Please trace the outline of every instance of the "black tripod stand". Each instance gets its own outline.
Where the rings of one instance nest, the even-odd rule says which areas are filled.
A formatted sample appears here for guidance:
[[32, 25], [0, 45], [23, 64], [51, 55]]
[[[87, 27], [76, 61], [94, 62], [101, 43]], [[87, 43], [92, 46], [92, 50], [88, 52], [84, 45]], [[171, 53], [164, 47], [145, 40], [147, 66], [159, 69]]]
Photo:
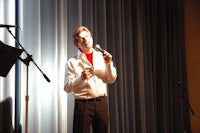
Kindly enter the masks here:
[[8, 32], [12, 35], [16, 42], [22, 49], [26, 54], [28, 56], [24, 59], [23, 60], [20, 56], [19, 58], [26, 66], [26, 94], [25, 98], [26, 102], [26, 109], [25, 124], [25, 133], [28, 133], [28, 104], [29, 98], [28, 91], [29, 85], [28, 87], [29, 70], [29, 66], [30, 62], [34, 62], [33, 63], [38, 69], [42, 74], [47, 81], [50, 82], [49, 78], [45, 75], [35, 62], [32, 57], [33, 56], [29, 54], [23, 47], [19, 42], [15, 36], [14, 36], [8, 26], [7, 28]]

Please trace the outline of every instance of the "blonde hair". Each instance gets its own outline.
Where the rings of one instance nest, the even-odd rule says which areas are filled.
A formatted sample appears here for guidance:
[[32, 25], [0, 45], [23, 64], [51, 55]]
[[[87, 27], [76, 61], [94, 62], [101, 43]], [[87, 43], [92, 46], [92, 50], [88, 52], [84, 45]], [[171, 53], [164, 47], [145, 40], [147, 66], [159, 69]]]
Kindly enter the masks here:
[[89, 33], [92, 38], [92, 35], [90, 31], [87, 27], [83, 26], [78, 27], [74, 32], [73, 35], [73, 41], [75, 46], [77, 47], [78, 45], [78, 40], [80, 32], [85, 31]]

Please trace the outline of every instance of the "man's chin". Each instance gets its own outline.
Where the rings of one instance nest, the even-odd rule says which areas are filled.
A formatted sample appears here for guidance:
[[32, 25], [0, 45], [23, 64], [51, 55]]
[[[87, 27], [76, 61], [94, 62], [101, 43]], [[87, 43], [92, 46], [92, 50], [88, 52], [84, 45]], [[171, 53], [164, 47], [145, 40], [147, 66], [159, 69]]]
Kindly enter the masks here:
[[84, 47], [88, 48], [92, 48], [94, 46], [90, 44], [89, 44]]

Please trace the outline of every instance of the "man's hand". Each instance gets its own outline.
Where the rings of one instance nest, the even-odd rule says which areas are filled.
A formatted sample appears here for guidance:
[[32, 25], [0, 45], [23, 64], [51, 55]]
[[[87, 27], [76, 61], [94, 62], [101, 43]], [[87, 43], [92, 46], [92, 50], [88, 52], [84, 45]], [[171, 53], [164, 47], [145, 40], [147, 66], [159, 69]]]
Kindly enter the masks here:
[[104, 50], [102, 51], [105, 62], [106, 63], [110, 63], [112, 60], [112, 55], [108, 52]]
[[81, 76], [82, 80], [84, 80], [88, 79], [93, 76], [94, 72], [92, 68], [86, 68], [86, 69], [82, 71], [82, 75]]

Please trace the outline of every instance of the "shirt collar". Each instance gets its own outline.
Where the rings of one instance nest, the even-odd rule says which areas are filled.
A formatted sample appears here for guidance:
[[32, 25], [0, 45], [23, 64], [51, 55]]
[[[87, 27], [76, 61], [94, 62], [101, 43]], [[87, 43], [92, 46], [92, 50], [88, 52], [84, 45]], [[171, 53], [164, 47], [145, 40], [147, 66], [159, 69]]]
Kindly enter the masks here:
[[[87, 56], [78, 49], [77, 53], [77, 57], [80, 59], [83, 59], [81, 58], [85, 57]], [[95, 49], [93, 47], [92, 50], [94, 54]]]

